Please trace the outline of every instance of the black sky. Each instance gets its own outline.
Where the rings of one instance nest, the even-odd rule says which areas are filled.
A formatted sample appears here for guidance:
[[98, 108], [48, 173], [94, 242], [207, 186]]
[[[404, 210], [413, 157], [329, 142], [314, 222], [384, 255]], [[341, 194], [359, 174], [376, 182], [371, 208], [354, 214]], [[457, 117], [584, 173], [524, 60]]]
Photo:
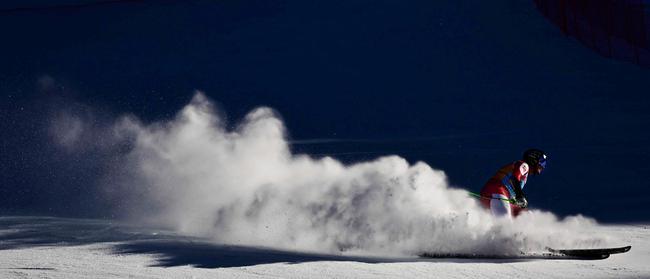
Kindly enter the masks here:
[[283, 116], [292, 140], [339, 139], [325, 144], [295, 144], [294, 152], [333, 156], [348, 162], [373, 159], [380, 155], [398, 154], [413, 162], [421, 160], [445, 171], [453, 185], [476, 191], [499, 166], [518, 158], [524, 149], [533, 146], [547, 150], [551, 158], [545, 175], [531, 178], [526, 189], [531, 205], [564, 215], [582, 213], [608, 222], [647, 221], [649, 193], [646, 175], [650, 170], [650, 98], [648, 94], [650, 71], [633, 64], [603, 57], [563, 34], [536, 11], [532, 1], [492, 1], [124, 1], [88, 6], [89, 1], [12, 1], [0, 5], [0, 76], [2, 139], [1, 159], [0, 214], [35, 214], [101, 216], [109, 214], [93, 186], [105, 166], [99, 150], [81, 155], [69, 154], [53, 145], [48, 130], [51, 117], [62, 109], [92, 114], [98, 127], [121, 113], [132, 113], [148, 121], [169, 119], [190, 100], [195, 90], [201, 90], [218, 103], [233, 125], [254, 106], [271, 106]]

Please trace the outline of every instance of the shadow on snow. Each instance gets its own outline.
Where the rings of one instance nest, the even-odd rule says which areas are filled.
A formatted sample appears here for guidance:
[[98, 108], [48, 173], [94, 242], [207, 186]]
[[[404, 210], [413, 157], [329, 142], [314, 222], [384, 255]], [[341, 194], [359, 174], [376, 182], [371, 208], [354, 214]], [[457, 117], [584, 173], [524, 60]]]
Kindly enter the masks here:
[[512, 259], [426, 259], [413, 257], [393, 258], [350, 256], [332, 255], [243, 246], [225, 245], [211, 243], [204, 239], [179, 235], [172, 232], [135, 227], [103, 220], [68, 219], [64, 218], [40, 217], [0, 217], [0, 250], [33, 248], [34, 247], [74, 246], [106, 243], [111, 249], [112, 253], [121, 255], [138, 254], [147, 254], [155, 256], [156, 262], [153, 266], [166, 267], [187, 265], [202, 268], [217, 268], [238, 267], [277, 263], [287, 263], [291, 264], [321, 261], [349, 261], [367, 263], [428, 262], [480, 262], [503, 263], [523, 260]]

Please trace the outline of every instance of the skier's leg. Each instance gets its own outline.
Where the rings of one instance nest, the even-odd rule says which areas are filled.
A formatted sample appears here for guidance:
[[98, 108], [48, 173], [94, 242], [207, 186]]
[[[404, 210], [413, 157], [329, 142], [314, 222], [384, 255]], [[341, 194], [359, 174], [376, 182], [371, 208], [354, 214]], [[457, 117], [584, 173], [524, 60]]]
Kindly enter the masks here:
[[491, 213], [495, 216], [504, 217], [511, 217], [511, 209], [510, 204], [506, 201], [500, 199], [507, 199], [507, 197], [501, 194], [492, 194], [492, 198], [493, 198], [490, 202], [490, 209]]

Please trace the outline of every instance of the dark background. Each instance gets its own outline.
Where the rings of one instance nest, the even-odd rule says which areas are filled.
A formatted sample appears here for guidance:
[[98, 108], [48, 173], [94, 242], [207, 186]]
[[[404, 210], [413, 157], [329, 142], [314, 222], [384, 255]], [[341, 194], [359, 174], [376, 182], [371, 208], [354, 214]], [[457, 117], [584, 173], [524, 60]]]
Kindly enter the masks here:
[[[190, 100], [196, 89], [204, 91], [224, 111], [232, 125], [252, 108], [263, 105], [275, 108], [285, 120], [294, 151], [319, 156], [329, 155], [347, 162], [370, 160], [385, 154], [399, 154], [411, 162], [422, 161], [446, 172], [452, 185], [477, 192], [498, 167], [518, 158], [528, 146], [546, 149], [551, 160], [543, 176], [531, 177], [525, 189], [531, 206], [564, 215], [581, 213], [605, 222], [648, 222], [650, 195], [646, 175], [650, 170], [650, 96], [650, 70], [626, 61], [605, 58], [567, 36], [538, 12], [532, 0], [460, 1], [367, 1], [363, 0], [295, 1], [110, 1], [4, 1], [0, 6], [0, 130], [3, 137], [0, 152], [0, 214], [31, 214], [110, 218], [112, 212], [95, 187], [107, 160], [94, 149], [80, 154], [67, 153], [53, 144], [47, 129], [53, 114], [61, 108], [91, 114], [95, 126], [119, 114], [132, 113], [147, 121], [168, 120]], [[312, 139], [333, 139], [316, 142]]]

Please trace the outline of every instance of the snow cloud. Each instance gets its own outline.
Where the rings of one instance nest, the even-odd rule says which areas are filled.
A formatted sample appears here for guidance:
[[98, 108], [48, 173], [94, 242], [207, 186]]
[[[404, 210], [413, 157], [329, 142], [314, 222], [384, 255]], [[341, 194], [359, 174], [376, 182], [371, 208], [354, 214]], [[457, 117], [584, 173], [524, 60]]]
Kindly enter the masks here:
[[73, 149], [80, 140], [84, 131], [84, 123], [81, 118], [75, 116], [69, 113], [60, 112], [52, 121], [55, 122], [51, 126], [50, 133], [57, 144], [64, 147], [69, 149]]
[[[493, 218], [462, 190], [449, 187], [443, 171], [433, 169], [423, 162], [412, 164], [397, 156], [382, 157], [368, 162], [346, 165], [330, 157], [316, 158], [291, 152], [283, 123], [272, 109], [264, 107], [253, 110], [232, 130], [204, 94], [198, 92], [190, 103], [182, 109], [173, 120], [155, 123], [144, 123], [134, 116], [122, 116], [111, 128], [112, 139], [129, 143], [130, 148], [116, 160], [103, 188], [114, 197], [116, 208], [126, 211], [133, 220], [167, 226], [186, 234], [212, 238], [219, 243], [260, 246], [331, 253], [354, 253], [396, 255], [411, 255], [423, 252], [450, 253], [515, 254], [521, 251], [535, 251], [547, 247], [586, 247], [604, 244], [607, 238], [588, 233], [597, 226], [593, 220], [577, 216], [560, 221], [550, 213], [531, 211], [514, 220]], [[65, 144], [75, 141], [79, 119], [73, 117], [69, 124], [64, 119], [56, 124], [68, 128], [69, 133], [62, 133], [60, 141]]]

